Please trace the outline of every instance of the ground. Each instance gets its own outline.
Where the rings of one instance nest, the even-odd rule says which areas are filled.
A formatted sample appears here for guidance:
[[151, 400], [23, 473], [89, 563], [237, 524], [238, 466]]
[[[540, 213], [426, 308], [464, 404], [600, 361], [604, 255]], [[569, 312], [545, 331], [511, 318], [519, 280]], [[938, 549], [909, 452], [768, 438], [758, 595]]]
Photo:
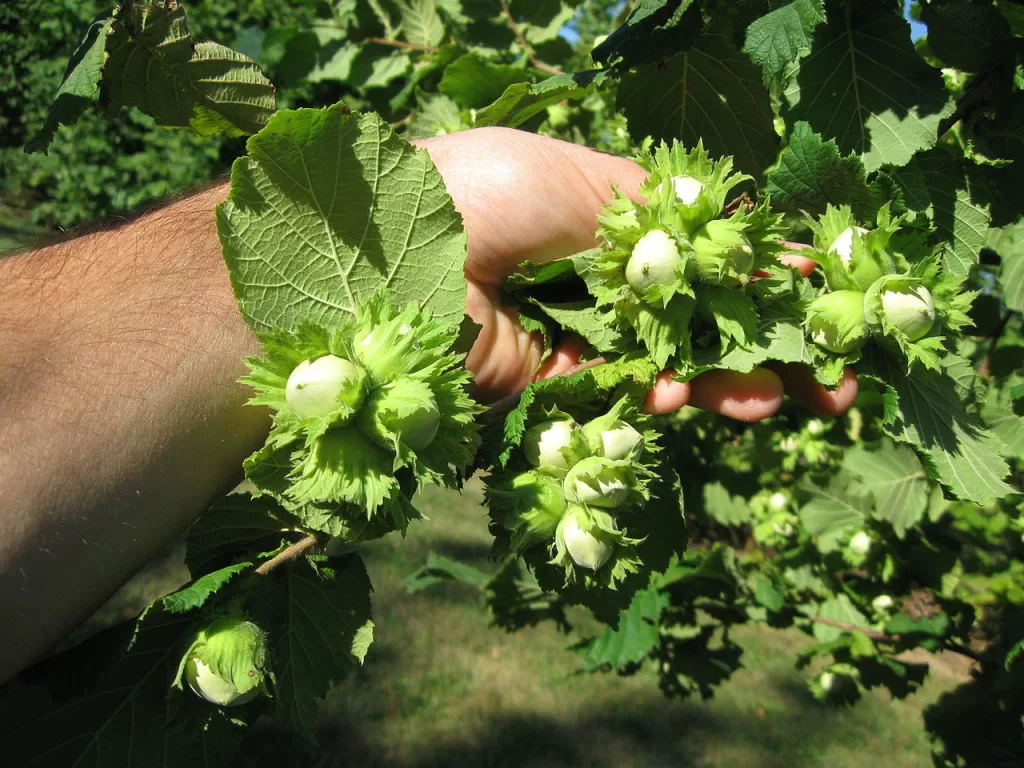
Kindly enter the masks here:
[[[238, 764], [245, 768], [289, 766], [383, 766], [399, 768], [541, 766], [673, 766], [785, 768], [885, 766], [889, 768], [930, 767], [929, 747], [921, 724], [921, 708], [963, 678], [963, 669], [939, 662], [922, 691], [905, 701], [893, 701], [883, 693], [869, 695], [855, 707], [841, 711], [817, 703], [806, 690], [807, 672], [794, 670], [795, 652], [809, 641], [800, 632], [741, 627], [736, 636], [746, 650], [742, 669], [707, 702], [666, 700], [650, 670], [629, 678], [609, 674], [578, 675], [575, 656], [565, 648], [574, 640], [545, 625], [511, 635], [488, 627], [488, 616], [474, 588], [452, 583], [410, 596], [400, 583], [434, 551], [486, 569], [489, 543], [479, 486], [473, 483], [462, 497], [441, 490], [424, 493], [421, 506], [432, 519], [411, 528], [405, 541], [396, 534], [362, 548], [375, 589], [373, 600], [376, 640], [360, 673], [331, 690], [321, 711], [321, 748], [309, 751], [298, 739], [265, 723], [250, 736]], [[182, 578], [181, 566], [171, 556], [137, 579], [106, 612], [110, 616], [151, 595], [156, 584]]]

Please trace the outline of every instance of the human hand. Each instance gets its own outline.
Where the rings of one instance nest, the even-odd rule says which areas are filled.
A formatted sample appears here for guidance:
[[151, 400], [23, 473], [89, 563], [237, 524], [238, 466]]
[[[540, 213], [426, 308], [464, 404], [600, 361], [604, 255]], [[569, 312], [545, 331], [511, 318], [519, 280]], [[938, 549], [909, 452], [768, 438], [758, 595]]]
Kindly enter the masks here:
[[[500, 303], [500, 283], [524, 261], [545, 262], [596, 246], [597, 214], [612, 197], [612, 185], [629, 194], [637, 194], [646, 173], [632, 161], [547, 137], [507, 128], [482, 128], [415, 142], [428, 151], [464, 219], [470, 241], [465, 271], [468, 285], [467, 313], [483, 327], [467, 359], [467, 367], [474, 372], [482, 399], [491, 400], [518, 393], [532, 380], [557, 375], [576, 365], [587, 344], [579, 337], [566, 339], [541, 366], [542, 341], [520, 325], [517, 311]], [[662, 372], [645, 405], [652, 413], [668, 413], [688, 404], [744, 421], [757, 421], [775, 413], [786, 394], [824, 416], [845, 413], [857, 395], [857, 378], [848, 367], [838, 388], [830, 392], [815, 381], [807, 367], [790, 364], [770, 364], [746, 374], [729, 371], [711, 371], [685, 383], [672, 381], [672, 371]], [[813, 261], [791, 254], [783, 259], [806, 275], [815, 267]]]

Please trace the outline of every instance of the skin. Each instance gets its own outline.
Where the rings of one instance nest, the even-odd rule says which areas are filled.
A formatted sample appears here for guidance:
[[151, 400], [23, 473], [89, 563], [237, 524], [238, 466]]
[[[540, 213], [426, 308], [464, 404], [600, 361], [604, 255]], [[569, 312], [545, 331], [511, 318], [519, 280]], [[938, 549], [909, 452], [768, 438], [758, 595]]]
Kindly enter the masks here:
[[[241, 461], [263, 443], [270, 421], [264, 409], [242, 407], [249, 394], [238, 382], [244, 357], [259, 349], [236, 309], [216, 233], [213, 208], [228, 192], [223, 184], [114, 227], [0, 261], [0, 434], [0, 616], [0, 682], [34, 661], [103, 603], [121, 584], [191, 523], [210, 501], [239, 481]], [[469, 231], [467, 312], [484, 327], [467, 361], [485, 402], [516, 393], [532, 378], [556, 375], [576, 363], [585, 346], [580, 339], [569, 339], [538, 369], [542, 346], [497, 299], [500, 281], [524, 260], [547, 261], [593, 246], [598, 208], [611, 197], [610, 183], [635, 194], [644, 174], [633, 162], [554, 140], [508, 129], [480, 129], [422, 142], [441, 172]], [[852, 371], [836, 392], [825, 392], [800, 368], [778, 367], [748, 373], [712, 372], [684, 384], [664, 373], [645, 403], [651, 412], [664, 413], [689, 404], [749, 422], [777, 411], [786, 392], [822, 414], [835, 415], [850, 407], [857, 390]], [[795, 261], [806, 272], [814, 264]]]

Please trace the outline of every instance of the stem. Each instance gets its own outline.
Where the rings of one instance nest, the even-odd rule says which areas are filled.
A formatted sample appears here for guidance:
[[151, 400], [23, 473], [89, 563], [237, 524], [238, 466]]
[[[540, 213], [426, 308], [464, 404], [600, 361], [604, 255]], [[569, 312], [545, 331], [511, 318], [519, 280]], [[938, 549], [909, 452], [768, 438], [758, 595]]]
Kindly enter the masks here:
[[382, 45], [407, 49], [433, 53], [439, 52], [439, 48], [431, 46], [417, 44], [396, 40], [390, 40], [386, 38], [374, 37], [363, 40], [367, 43], [374, 43]]
[[[881, 631], [874, 630], [819, 616], [810, 615], [805, 617], [812, 621], [845, 630], [859, 632], [873, 639], [894, 642], [899, 641], [900, 635], [891, 635]], [[980, 664], [985, 662], [984, 656], [970, 648], [952, 640], [947, 640], [943, 645], [943, 649], [963, 655]]]
[[310, 535], [294, 543], [278, 554], [258, 567], [254, 572], [261, 576], [265, 576], [277, 567], [302, 555], [319, 543], [319, 539], [312, 535]]
[[500, 4], [503, 13], [510, 28], [513, 32], [522, 48], [525, 50], [532, 66], [537, 69], [553, 75], [559, 75], [564, 74], [562, 71], [538, 59], [532, 47], [528, 42], [515, 21], [510, 11], [506, 0], [500, 0]]
[[863, 627], [823, 617], [808, 614], [807, 618], [811, 621], [831, 626], [847, 631], [859, 632], [873, 639], [890, 641], [894, 642], [899, 640], [899, 635], [891, 635], [884, 632]]
[[984, 663], [985, 657], [981, 654], [967, 647], [949, 639], [944, 645], [944, 648], [951, 651], [965, 656], [979, 663]]

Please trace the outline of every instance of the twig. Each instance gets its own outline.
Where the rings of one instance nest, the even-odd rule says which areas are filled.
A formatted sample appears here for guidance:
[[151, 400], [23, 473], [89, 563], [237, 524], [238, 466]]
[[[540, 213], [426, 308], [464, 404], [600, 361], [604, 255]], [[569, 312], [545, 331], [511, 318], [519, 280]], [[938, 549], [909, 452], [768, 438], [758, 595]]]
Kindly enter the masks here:
[[841, 629], [847, 631], [852, 631], [861, 633], [873, 639], [890, 641], [895, 642], [899, 641], [899, 635], [891, 635], [881, 631], [874, 630], [840, 621], [813, 615], [808, 615], [807, 618], [812, 621]]
[[397, 40], [390, 40], [386, 38], [372, 37], [367, 39], [363, 42], [370, 43], [374, 43], [382, 45], [432, 53], [437, 53], [440, 49], [436, 47], [405, 42]]
[[531, 64], [534, 68], [552, 75], [559, 75], [564, 74], [561, 70], [546, 63], [537, 58], [533, 48], [526, 39], [511, 13], [506, 0], [500, 0], [500, 4], [504, 15], [510, 27], [517, 39], [519, 43], [527, 53]]
[[266, 575], [279, 566], [304, 554], [320, 542], [317, 537], [310, 535], [294, 543], [278, 554], [258, 567], [255, 571], [255, 573], [262, 576]]
[[945, 643], [944, 648], [965, 656], [979, 663], [984, 663], [985, 657], [981, 654], [968, 647], [955, 642], [955, 641], [950, 640]]
[[[893, 642], [900, 641], [900, 636], [866, 628], [851, 624], [818, 616], [810, 615], [806, 617], [811, 621], [831, 626], [848, 631], [859, 632], [873, 639]], [[984, 656], [975, 651], [952, 640], [948, 640], [943, 643], [943, 648], [963, 655], [979, 663], [984, 663]]]

